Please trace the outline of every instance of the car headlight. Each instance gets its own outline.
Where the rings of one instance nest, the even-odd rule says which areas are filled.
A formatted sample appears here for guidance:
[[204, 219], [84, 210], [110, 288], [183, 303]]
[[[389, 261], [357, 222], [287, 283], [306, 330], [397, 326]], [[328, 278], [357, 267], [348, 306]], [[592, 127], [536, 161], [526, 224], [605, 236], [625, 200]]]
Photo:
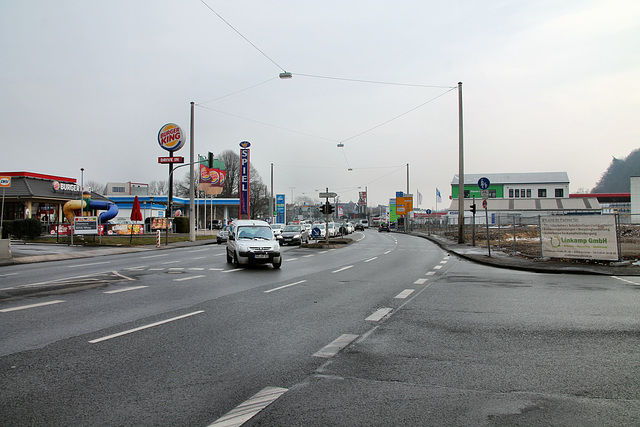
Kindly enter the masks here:
[[300, 234], [296, 234], [293, 238], [295, 239], [299, 239], [300, 238]]

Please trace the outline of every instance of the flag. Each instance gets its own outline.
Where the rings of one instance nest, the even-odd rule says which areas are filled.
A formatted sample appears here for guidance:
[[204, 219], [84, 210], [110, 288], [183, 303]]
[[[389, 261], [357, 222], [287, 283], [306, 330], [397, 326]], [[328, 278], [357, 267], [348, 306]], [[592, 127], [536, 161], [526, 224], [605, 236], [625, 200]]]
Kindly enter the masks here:
[[442, 201], [441, 193], [440, 192], [438, 188], [436, 188], [436, 202], [441, 203]]
[[418, 189], [417, 192], [417, 196], [418, 206], [422, 204], [422, 195], [419, 191]]

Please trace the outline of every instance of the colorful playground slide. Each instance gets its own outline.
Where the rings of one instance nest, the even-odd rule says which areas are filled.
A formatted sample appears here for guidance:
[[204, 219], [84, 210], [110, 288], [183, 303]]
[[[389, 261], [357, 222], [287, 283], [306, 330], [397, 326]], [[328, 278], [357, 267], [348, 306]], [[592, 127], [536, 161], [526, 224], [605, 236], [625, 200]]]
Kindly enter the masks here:
[[72, 200], [65, 203], [63, 207], [63, 213], [66, 219], [72, 224], [74, 223], [75, 211], [78, 211], [82, 209], [87, 211], [92, 210], [106, 210], [99, 215], [99, 223], [104, 224], [117, 215], [119, 211], [117, 205], [109, 201], [96, 201], [89, 199], [84, 199], [82, 200]]

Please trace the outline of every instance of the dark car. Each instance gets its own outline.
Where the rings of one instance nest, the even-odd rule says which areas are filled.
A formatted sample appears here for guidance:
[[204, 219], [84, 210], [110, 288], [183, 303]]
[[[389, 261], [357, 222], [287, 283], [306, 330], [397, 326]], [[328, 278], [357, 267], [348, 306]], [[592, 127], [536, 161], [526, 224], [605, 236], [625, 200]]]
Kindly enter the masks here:
[[380, 223], [378, 231], [380, 232], [384, 231], [389, 232], [389, 227], [387, 223]]
[[365, 227], [364, 228], [364, 224], [361, 223], [357, 223], [355, 226], [355, 230], [358, 231], [364, 231]]
[[309, 239], [309, 235], [307, 230], [304, 225], [286, 225], [282, 230], [279, 239], [282, 244], [295, 244], [308, 243]]

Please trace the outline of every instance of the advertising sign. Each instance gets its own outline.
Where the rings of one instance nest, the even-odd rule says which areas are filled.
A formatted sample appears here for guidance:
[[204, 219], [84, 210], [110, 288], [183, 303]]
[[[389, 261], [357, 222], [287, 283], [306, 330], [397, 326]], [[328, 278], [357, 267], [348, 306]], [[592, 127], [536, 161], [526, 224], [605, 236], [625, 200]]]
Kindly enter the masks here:
[[389, 205], [390, 207], [390, 214], [389, 221], [392, 222], [397, 222], [398, 215], [396, 211], [396, 199], [394, 198], [395, 199], [390, 199]]
[[619, 260], [615, 216], [611, 215], [595, 215], [593, 216], [557, 216], [541, 218], [541, 232], [543, 256], [547, 257], [604, 260]]
[[158, 157], [158, 163], [160, 164], [179, 163], [184, 163], [184, 157], [177, 156], [175, 157]]
[[176, 151], [182, 148], [186, 141], [186, 136], [182, 130], [179, 126], [173, 123], [166, 123], [160, 130], [158, 134], [158, 142], [161, 148], [171, 152]]
[[0, 176], [0, 188], [7, 188], [11, 187], [11, 177], [9, 176]]
[[98, 234], [98, 216], [89, 216], [87, 217], [74, 217], [74, 234]]
[[285, 223], [285, 195], [283, 194], [280, 194], [276, 195], [276, 210], [277, 214], [276, 223]]
[[162, 218], [154, 217], [153, 219], [152, 217], [151, 228], [153, 230], [160, 230], [171, 229], [172, 227], [172, 218]]
[[[241, 148], [240, 153], [240, 187], [239, 191], [240, 199], [240, 218], [242, 218], [244, 214], [248, 220], [249, 217], [249, 209], [250, 201], [249, 203], [250, 189], [250, 148]], [[240, 147], [248, 147], [249, 143], [250, 142], [244, 141], [240, 143]]]

